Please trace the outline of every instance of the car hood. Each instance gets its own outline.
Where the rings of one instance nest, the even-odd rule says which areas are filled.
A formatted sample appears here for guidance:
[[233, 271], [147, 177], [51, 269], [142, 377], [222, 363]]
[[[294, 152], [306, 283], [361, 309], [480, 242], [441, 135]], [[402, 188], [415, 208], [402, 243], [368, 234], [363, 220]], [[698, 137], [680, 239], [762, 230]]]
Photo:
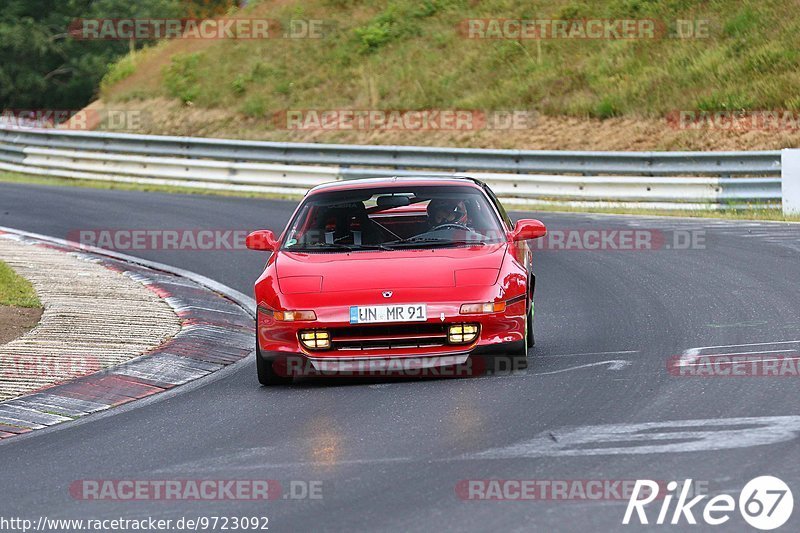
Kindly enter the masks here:
[[288, 294], [374, 289], [423, 288], [492, 285], [496, 283], [507, 248], [506, 242], [476, 247], [468, 247], [339, 253], [294, 253], [283, 250], [278, 253], [275, 266], [281, 293]]

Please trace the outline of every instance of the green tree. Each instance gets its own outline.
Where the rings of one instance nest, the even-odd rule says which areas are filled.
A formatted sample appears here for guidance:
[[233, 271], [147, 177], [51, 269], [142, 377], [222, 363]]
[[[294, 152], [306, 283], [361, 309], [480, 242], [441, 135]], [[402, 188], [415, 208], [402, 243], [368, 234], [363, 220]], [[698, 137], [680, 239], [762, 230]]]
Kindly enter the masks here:
[[[91, 101], [103, 76], [112, 62], [129, 51], [131, 43], [118, 41], [99, 41], [77, 40], [70, 37], [68, 31], [70, 23], [81, 18], [162, 18], [212, 16], [225, 12], [236, 3], [232, 0], [84, 0], [0, 0], [0, 109], [28, 109], [32, 108], [73, 109], [82, 107]], [[134, 46], [144, 46], [145, 42], [137, 42]]]

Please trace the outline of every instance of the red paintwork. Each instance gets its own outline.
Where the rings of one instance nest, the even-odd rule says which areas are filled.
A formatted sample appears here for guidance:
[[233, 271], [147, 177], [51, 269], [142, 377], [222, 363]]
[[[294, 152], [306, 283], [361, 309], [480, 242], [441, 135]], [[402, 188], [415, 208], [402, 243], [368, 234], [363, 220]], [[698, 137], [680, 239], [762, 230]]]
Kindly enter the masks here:
[[[272, 254], [254, 287], [258, 306], [278, 310], [314, 310], [318, 320], [305, 322], [277, 322], [270, 313], [259, 312], [257, 326], [259, 346], [262, 352], [311, 356], [316, 359], [355, 356], [385, 358], [401, 356], [463, 353], [478, 346], [487, 346], [523, 340], [531, 252], [524, 240], [514, 240], [514, 229], [503, 223], [507, 239], [504, 243], [481, 246], [408, 250], [325, 253], [301, 253], [279, 250]], [[376, 349], [351, 354], [344, 351], [307, 351], [298, 343], [298, 330], [349, 327], [349, 307], [355, 305], [382, 305], [403, 303], [426, 303], [429, 323], [441, 323], [441, 313], [445, 314], [445, 322], [476, 323], [481, 325], [480, 337], [471, 345], [450, 345], [432, 348]], [[320, 186], [309, 192], [307, 198], [322, 191], [368, 188], [393, 184], [394, 178], [350, 181]], [[460, 306], [465, 303], [507, 301], [520, 297], [499, 314], [459, 315]], [[451, 185], [482, 187], [464, 179], [415, 179], [413, 185]], [[420, 213], [419, 205], [391, 210], [394, 215], [400, 212]], [[382, 291], [394, 291], [390, 300], [383, 297]]]

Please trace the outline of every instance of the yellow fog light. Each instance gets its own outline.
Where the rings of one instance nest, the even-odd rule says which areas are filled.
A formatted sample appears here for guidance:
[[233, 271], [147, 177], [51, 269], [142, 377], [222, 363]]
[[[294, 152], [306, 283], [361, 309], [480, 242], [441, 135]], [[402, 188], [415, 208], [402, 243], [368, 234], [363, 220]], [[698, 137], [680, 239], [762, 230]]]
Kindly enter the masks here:
[[448, 331], [448, 341], [452, 344], [466, 344], [472, 342], [477, 338], [479, 330], [479, 326], [475, 324], [454, 324], [449, 326]]
[[314, 330], [312, 331], [301, 331], [299, 334], [299, 338], [304, 347], [311, 350], [320, 350], [329, 349], [331, 345], [329, 332], [324, 330]]

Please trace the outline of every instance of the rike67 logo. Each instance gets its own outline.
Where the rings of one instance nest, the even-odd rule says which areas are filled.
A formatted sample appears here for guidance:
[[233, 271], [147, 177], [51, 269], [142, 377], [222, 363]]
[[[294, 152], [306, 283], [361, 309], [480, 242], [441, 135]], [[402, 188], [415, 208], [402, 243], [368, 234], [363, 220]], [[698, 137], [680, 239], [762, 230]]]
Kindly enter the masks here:
[[[654, 524], [658, 525], [687, 523], [693, 525], [697, 524], [696, 512], [706, 524], [715, 526], [724, 524], [729, 521], [737, 506], [737, 501], [730, 494], [721, 494], [711, 497], [701, 506], [701, 502], [709, 495], [698, 495], [688, 500], [692, 481], [688, 479], [681, 486], [674, 480], [667, 484], [667, 494], [661, 499], [657, 517], [649, 516], [645, 507], [656, 499], [659, 494], [657, 481], [648, 480], [637, 480], [627, 506], [622, 523], [627, 526], [635, 516], [641, 525]], [[771, 476], [760, 476], [749, 481], [740, 492], [738, 499], [738, 510], [744, 520], [752, 527], [761, 530], [773, 530], [785, 524], [791, 516], [793, 509], [793, 496], [791, 490], [781, 479]], [[676, 495], [677, 499], [674, 509], [670, 509]]]

